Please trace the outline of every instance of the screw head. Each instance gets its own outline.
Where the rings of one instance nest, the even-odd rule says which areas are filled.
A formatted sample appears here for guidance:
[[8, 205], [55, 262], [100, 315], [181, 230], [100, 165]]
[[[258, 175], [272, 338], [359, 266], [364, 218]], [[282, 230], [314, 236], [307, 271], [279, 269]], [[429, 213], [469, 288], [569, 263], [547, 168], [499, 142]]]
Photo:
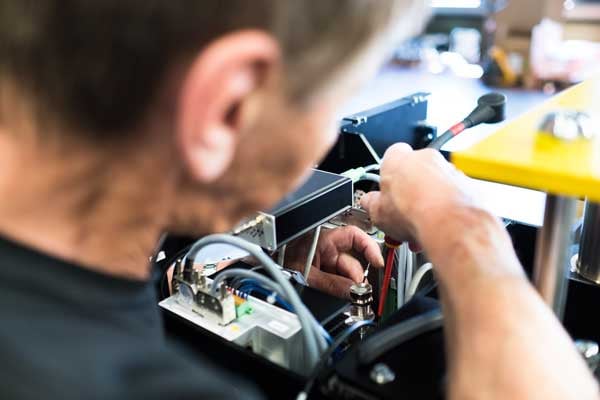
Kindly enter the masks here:
[[575, 343], [576, 347], [579, 352], [585, 359], [589, 359], [593, 357], [599, 355], [600, 349], [597, 343], [592, 341], [578, 340]]
[[396, 377], [394, 372], [385, 364], [381, 363], [377, 363], [372, 369], [370, 375], [371, 380], [379, 385], [383, 385], [394, 381]]

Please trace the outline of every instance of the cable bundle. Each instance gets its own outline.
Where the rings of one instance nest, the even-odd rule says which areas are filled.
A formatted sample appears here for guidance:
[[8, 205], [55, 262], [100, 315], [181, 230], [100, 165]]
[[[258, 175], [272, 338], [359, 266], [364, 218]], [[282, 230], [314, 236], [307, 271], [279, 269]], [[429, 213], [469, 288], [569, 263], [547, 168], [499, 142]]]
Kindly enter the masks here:
[[380, 317], [382, 316], [390, 285], [393, 268], [395, 254], [400, 245], [400, 243], [386, 236], [385, 239], [385, 245], [387, 249], [386, 259], [384, 273], [384, 278], [382, 286], [377, 315]]

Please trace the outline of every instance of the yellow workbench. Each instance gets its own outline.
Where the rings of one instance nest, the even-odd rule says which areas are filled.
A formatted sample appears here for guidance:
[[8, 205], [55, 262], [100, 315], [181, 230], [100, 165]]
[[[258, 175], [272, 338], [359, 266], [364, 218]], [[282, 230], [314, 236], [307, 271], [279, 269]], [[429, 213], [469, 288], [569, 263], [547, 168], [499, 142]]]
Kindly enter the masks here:
[[[467, 150], [452, 153], [452, 162], [467, 175], [475, 178], [538, 190], [554, 195], [582, 198], [586, 197], [593, 201], [600, 202], [600, 120], [600, 77], [578, 85], [565, 91], [513, 121], [508, 123], [496, 133]], [[595, 140], [578, 139], [570, 142], [558, 139], [546, 134], [540, 134], [539, 128], [545, 116], [549, 113], [562, 110], [570, 110], [586, 112], [599, 123], [594, 126], [597, 134]]]

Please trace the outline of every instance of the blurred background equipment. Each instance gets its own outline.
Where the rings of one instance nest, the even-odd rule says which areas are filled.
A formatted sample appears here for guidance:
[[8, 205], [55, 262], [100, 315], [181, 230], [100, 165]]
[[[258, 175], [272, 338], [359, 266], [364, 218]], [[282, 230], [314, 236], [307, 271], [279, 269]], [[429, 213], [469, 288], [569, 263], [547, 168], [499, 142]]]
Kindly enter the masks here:
[[506, 117], [506, 96], [500, 93], [489, 93], [479, 98], [477, 107], [463, 120], [454, 125], [447, 131], [435, 139], [428, 147], [440, 150], [446, 143], [466, 130], [477, 126], [481, 124], [493, 124], [503, 122]]
[[600, 24], [600, 3], [595, 0], [528, 0], [526, 6], [519, 1], [432, 0], [434, 15], [427, 27], [425, 34], [401, 46], [396, 53], [395, 62], [402, 65], [419, 66], [434, 74], [449, 73], [458, 77], [480, 79], [492, 86], [539, 88], [553, 93], [570, 85], [589, 79], [599, 72]]

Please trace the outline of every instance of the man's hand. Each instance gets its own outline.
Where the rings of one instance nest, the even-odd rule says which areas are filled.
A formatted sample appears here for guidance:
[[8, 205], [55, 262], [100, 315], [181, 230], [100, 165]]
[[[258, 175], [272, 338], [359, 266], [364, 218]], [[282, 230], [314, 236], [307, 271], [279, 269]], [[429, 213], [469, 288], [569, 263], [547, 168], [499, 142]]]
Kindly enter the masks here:
[[440, 221], [445, 219], [451, 209], [474, 205], [467, 178], [444, 159], [438, 151], [433, 150], [413, 151], [407, 144], [398, 144], [391, 147], [385, 154], [381, 170], [381, 192], [370, 192], [362, 198], [361, 205], [369, 214], [373, 223], [397, 241], [420, 241], [419, 228], [430, 221]]
[[435, 266], [444, 310], [448, 366], [448, 398], [453, 399], [475, 398], [500, 399], [599, 399], [598, 386], [561, 325], [528, 282], [513, 249], [510, 238], [499, 220], [476, 205], [469, 191], [469, 180], [457, 171], [437, 152], [429, 150], [413, 152], [407, 145], [394, 145], [385, 155], [381, 172], [381, 192], [364, 195], [362, 203], [376, 225], [397, 241], [416, 240], [423, 248]]
[[443, 285], [461, 280], [463, 275], [473, 276], [484, 272], [490, 277], [507, 275], [525, 277], [518, 262], [502, 263], [503, 269], [496, 267], [484, 270], [489, 263], [474, 266], [474, 269], [461, 268], [457, 270], [448, 262], [451, 255], [470, 243], [477, 241], [481, 230], [486, 230], [485, 235], [498, 250], [504, 246], [504, 251], [496, 253], [511, 257], [514, 253], [507, 234], [497, 218], [481, 208], [475, 201], [470, 180], [444, 159], [438, 151], [432, 150], [413, 151], [407, 144], [398, 144], [391, 147], [385, 154], [381, 170], [381, 192], [370, 192], [363, 197], [361, 204], [369, 214], [374, 224], [395, 240], [416, 242], [425, 250], [428, 256], [437, 268], [438, 277]]
[[[308, 282], [310, 286], [339, 297], [347, 298], [349, 294], [349, 289], [352, 284], [360, 282], [364, 279], [364, 271], [359, 259], [363, 259], [374, 267], [378, 268], [383, 267], [384, 261], [378, 244], [364, 232], [352, 226], [329, 230], [323, 230], [319, 239]], [[289, 268], [303, 272], [313, 235], [309, 234], [287, 246], [285, 266]]]

